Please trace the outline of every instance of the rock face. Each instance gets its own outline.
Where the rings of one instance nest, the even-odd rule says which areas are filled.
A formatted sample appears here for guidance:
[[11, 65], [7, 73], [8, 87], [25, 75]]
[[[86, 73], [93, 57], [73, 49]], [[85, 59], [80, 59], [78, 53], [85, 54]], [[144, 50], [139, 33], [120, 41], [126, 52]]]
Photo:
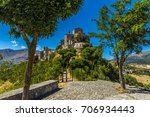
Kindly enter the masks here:
[[[22, 61], [26, 61], [28, 56], [28, 50], [26, 49], [19, 50], [7, 49], [2, 49], [4, 50], [0, 50], [0, 55], [1, 53], [4, 58], [3, 61], [9, 61], [15, 63], [20, 63]], [[39, 51], [36, 52], [39, 53]]]
[[128, 57], [127, 61], [125, 62], [128, 63], [132, 63], [145, 64], [150, 64], [150, 51], [145, 51], [139, 54], [134, 54]]

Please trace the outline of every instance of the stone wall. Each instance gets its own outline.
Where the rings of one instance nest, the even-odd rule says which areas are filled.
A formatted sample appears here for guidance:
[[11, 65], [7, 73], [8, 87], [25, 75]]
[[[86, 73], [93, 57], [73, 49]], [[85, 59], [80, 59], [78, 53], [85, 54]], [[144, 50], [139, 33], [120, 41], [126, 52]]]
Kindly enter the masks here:
[[[52, 80], [48, 80], [50, 81], [47, 81], [40, 83], [32, 85], [31, 84], [30, 91], [30, 96], [29, 94], [30, 100], [37, 99], [47, 94], [49, 94], [53, 92], [58, 89], [58, 81]], [[1, 94], [0, 95], [0, 100], [21, 100], [23, 89], [21, 88], [19, 89], [18, 89], [8, 92]]]

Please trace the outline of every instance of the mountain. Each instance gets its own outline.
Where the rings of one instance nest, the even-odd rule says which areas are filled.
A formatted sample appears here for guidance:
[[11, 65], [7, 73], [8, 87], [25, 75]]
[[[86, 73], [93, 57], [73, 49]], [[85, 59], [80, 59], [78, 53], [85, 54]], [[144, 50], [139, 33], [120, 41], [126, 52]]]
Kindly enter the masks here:
[[[19, 50], [7, 49], [2, 49], [4, 50], [0, 50], [0, 55], [1, 53], [4, 58], [3, 61], [10, 61], [14, 63], [20, 63], [22, 61], [26, 61], [28, 56], [28, 50], [26, 49]], [[39, 52], [40, 51], [35, 52], [38, 54]]]
[[[3, 61], [10, 61], [14, 63], [20, 63], [22, 61], [26, 61], [28, 56], [28, 50], [26, 49], [19, 50], [7, 49], [2, 49], [4, 50], [0, 50], [0, 54], [2, 54], [4, 58]], [[126, 61], [127, 65], [129, 63], [146, 64], [149, 64], [150, 66], [150, 51], [145, 51], [139, 54], [134, 54], [130, 55]], [[39, 52], [41, 51], [36, 51], [37, 54], [41, 53]]]
[[126, 62], [127, 63], [131, 63], [144, 64], [150, 64], [150, 51], [143, 51], [142, 53], [138, 54], [133, 54], [129, 56]]

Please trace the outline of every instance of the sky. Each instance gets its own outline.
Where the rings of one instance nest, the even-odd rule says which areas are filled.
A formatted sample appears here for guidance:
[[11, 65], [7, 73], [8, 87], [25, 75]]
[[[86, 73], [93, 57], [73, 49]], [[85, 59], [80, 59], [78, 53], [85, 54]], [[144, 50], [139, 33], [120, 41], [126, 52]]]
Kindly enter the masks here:
[[[55, 31], [53, 35], [53, 36], [47, 39], [48, 38], [44, 38], [40, 39], [37, 45], [37, 48], [38, 50], [42, 50], [44, 46], [54, 49], [60, 44], [60, 40], [64, 39], [64, 35], [68, 33], [69, 32], [73, 32], [71, 31], [75, 28], [82, 28], [87, 35], [88, 35], [89, 32], [98, 32], [97, 29], [96, 23], [91, 20], [94, 19], [98, 19], [99, 15], [98, 13], [101, 7], [105, 5], [110, 6], [111, 4], [116, 2], [118, 0], [84, 0], [84, 1], [83, 5], [78, 13], [69, 18], [64, 21], [60, 21], [58, 24], [56, 33]], [[16, 39], [8, 34], [9, 30], [9, 26], [2, 24], [0, 24], [0, 49], [4, 49], [8, 48], [16, 50], [20, 49], [24, 49], [28, 47], [26, 45], [22, 38]], [[111, 57], [109, 48], [105, 48], [103, 55], [103, 57], [108, 59], [112, 59], [112, 55]], [[91, 42], [93, 46], [95, 46], [99, 45], [99, 39], [93, 38], [91, 38]], [[150, 47], [144, 47], [143, 50], [150, 50]]]

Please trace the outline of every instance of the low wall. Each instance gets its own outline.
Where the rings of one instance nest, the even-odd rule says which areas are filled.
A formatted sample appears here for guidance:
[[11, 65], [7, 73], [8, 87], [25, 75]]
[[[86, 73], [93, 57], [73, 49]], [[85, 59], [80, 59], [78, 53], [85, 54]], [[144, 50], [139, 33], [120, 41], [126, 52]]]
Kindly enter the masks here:
[[[44, 95], [51, 93], [56, 90], [58, 89], [58, 81], [52, 80], [48, 80], [50, 81], [47, 81], [40, 83], [32, 85], [31, 85], [29, 93], [29, 99], [31, 100], [39, 98], [43, 96]], [[21, 89], [18, 89], [8, 92], [1, 94], [0, 95], [0, 100], [21, 100], [23, 89], [24, 88], [19, 88]]]

